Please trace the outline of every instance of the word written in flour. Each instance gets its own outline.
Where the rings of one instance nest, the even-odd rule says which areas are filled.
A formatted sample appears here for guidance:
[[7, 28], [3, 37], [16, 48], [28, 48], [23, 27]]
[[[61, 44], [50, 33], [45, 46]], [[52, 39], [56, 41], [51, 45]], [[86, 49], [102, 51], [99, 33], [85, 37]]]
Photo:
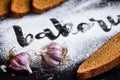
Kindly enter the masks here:
[[[44, 32], [41, 32], [35, 35], [35, 38], [38, 39], [42, 39], [46, 37], [50, 39], [50, 40], [54, 40], [56, 39], [61, 35], [64, 37], [66, 37], [71, 33], [72, 29], [73, 24], [67, 23], [65, 25], [61, 25], [61, 24], [57, 19], [53, 18], [51, 18], [50, 21], [51, 21], [58, 32], [58, 34], [56, 35], [50, 30], [52, 29], [47, 28], [42, 31]], [[30, 33], [31, 34], [29, 34], [25, 37], [24, 35], [23, 37], [23, 32], [21, 27], [16, 25], [14, 25], [13, 28], [15, 32], [17, 40], [20, 46], [23, 47], [28, 46], [34, 39], [34, 35]], [[112, 29], [112, 25], [111, 27], [108, 27], [104, 20], [97, 20], [93, 18], [90, 18], [89, 21], [93, 23], [98, 23], [102, 30], [106, 32], [108, 32]], [[90, 25], [90, 23], [83, 22], [79, 24], [78, 23], [76, 30], [77, 28], [77, 30], [76, 34], [74, 33], [71, 34], [76, 35], [77, 33], [81, 31], [82, 32], [84, 32], [84, 29], [87, 27], [91, 27], [94, 25]], [[113, 25], [118, 25], [120, 22], [120, 15], [117, 15], [117, 21], [114, 20], [111, 16], [107, 16], [107, 18], [110, 24]], [[29, 37], [29, 41], [28, 39]]]

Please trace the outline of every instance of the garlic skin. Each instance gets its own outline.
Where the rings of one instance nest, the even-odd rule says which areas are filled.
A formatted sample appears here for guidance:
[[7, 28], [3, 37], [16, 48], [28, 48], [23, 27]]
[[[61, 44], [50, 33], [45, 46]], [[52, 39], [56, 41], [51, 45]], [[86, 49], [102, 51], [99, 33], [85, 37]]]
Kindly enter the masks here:
[[48, 45], [47, 46], [47, 54], [52, 58], [58, 61], [61, 61], [62, 57], [63, 49], [61, 45], [55, 42], [53, 42]]
[[54, 67], [58, 66], [61, 62], [64, 57], [64, 54], [68, 51], [65, 51], [66, 48], [56, 42], [51, 42], [51, 43], [45, 46], [41, 49], [40, 53], [37, 53], [38, 56], [39, 54], [42, 58], [42, 63], [47, 66]]
[[42, 63], [46, 66], [57, 67], [55, 66], [59, 65], [60, 62], [53, 59], [48, 55], [43, 55], [43, 59]]
[[32, 74], [32, 71], [30, 67], [31, 66], [29, 66], [32, 61], [31, 57], [30, 56], [27, 52], [22, 52], [14, 56], [10, 63], [10, 66], [8, 66], [12, 68], [12, 69], [17, 71], [22, 70], [28, 70], [30, 74], [31, 72]]

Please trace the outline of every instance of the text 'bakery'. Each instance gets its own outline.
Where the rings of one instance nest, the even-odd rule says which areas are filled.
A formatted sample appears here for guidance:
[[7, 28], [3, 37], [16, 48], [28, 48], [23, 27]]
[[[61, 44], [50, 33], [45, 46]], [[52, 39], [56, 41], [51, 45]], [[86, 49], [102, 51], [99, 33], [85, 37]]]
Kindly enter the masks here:
[[[43, 39], [45, 37], [49, 38], [50, 40], [54, 40], [56, 39], [61, 35], [65, 37], [67, 37], [70, 33], [73, 34], [74, 35], [78, 33], [79, 32], [83, 32], [82, 33], [92, 28], [96, 22], [97, 22], [102, 29], [103, 31], [108, 32], [112, 29], [112, 25], [116, 26], [117, 25], [120, 23], [120, 15], [117, 15], [117, 21], [114, 20], [111, 16], [107, 16], [108, 21], [111, 25], [110, 27], [108, 26], [107, 25], [104, 21], [105, 20], [97, 20], [93, 18], [88, 19], [91, 21], [89, 23], [83, 22], [77, 25], [79, 26], [76, 27], [77, 31], [78, 32], [73, 33], [71, 33], [73, 24], [71, 23], [67, 23], [64, 25], [61, 24], [57, 19], [53, 18], [50, 19], [50, 20], [53, 24], [56, 29], [57, 31], [58, 29], [58, 34], [57, 36], [55, 35], [54, 34], [49, 28], [44, 29], [44, 31], [37, 34], [35, 36], [36, 39]], [[15, 32], [17, 39], [17, 40], [20, 45], [20, 46], [24, 47], [29, 45], [33, 40], [34, 39], [34, 35], [32, 33], [28, 34], [25, 38], [23, 35], [23, 32], [21, 27], [16, 25], [14, 25], [13, 28]], [[30, 38], [30, 41], [26, 41], [29, 40], [26, 38]]]

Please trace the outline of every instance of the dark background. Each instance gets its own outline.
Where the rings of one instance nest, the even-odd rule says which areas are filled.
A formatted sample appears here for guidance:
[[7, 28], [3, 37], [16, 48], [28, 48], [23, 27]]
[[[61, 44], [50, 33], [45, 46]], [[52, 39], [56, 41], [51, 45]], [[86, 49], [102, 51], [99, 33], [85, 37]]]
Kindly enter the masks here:
[[120, 69], [117, 69], [115, 68], [102, 74], [93, 78], [87, 80], [120, 80]]

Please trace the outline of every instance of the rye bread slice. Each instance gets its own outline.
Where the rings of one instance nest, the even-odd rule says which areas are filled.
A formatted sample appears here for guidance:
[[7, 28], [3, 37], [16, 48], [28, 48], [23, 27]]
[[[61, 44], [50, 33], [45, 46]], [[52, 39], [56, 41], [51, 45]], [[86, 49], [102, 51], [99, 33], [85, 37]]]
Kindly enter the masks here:
[[13, 17], [17, 17], [15, 18], [20, 17], [21, 17], [30, 12], [30, 10], [31, 0], [11, 0], [11, 9]]
[[52, 8], [60, 5], [61, 4], [67, 0], [32, 0], [32, 4], [33, 12], [37, 13], [41, 13]]
[[10, 0], [0, 0], [0, 17], [2, 17], [7, 14], [8, 14], [9, 10], [10, 11], [9, 7], [10, 9]]
[[116, 35], [107, 42], [99, 49], [86, 60], [80, 65], [77, 71], [78, 77], [79, 80], [83, 80], [96, 76], [109, 70], [120, 64], [120, 33], [119, 33]]

